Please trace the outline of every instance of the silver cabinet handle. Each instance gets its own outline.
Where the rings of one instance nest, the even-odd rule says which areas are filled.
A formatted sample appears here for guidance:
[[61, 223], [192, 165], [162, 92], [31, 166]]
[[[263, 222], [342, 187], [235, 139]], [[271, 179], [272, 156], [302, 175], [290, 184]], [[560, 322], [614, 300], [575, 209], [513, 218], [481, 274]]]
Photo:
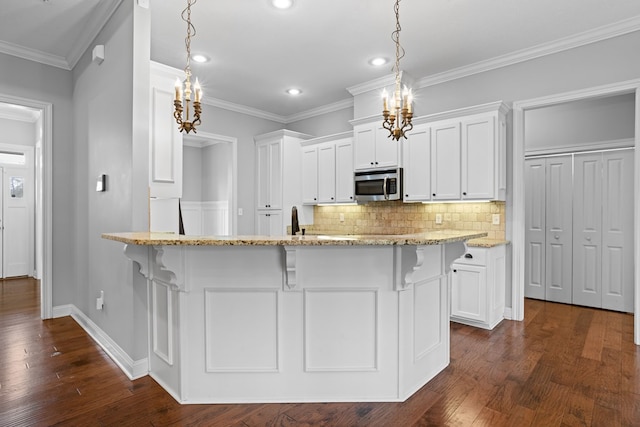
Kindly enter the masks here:
[[555, 239], [559, 239], [559, 235], [555, 235], [554, 237]]
[[591, 237], [586, 237], [587, 242], [588, 241], [591, 241]]

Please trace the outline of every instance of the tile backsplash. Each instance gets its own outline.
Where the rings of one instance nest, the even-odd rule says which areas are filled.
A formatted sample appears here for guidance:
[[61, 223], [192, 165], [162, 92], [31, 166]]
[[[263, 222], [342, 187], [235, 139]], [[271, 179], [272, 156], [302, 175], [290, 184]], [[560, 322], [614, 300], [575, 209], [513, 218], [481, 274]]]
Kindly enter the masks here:
[[[505, 202], [463, 203], [407, 203], [399, 202], [377, 202], [359, 205], [314, 206], [314, 225], [302, 225], [312, 234], [406, 234], [430, 230], [447, 229], [482, 230], [488, 233], [488, 238], [497, 239], [505, 239]], [[500, 218], [500, 225], [492, 225], [493, 214], [498, 214]], [[436, 215], [440, 215], [442, 219], [442, 224], [436, 224]]]

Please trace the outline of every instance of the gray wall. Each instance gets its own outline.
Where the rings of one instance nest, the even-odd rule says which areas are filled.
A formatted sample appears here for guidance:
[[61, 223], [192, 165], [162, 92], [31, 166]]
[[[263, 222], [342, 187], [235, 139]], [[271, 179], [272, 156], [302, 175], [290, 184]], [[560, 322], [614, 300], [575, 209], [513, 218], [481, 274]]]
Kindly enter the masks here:
[[183, 146], [183, 185], [182, 200], [187, 201], [202, 201], [202, 149], [198, 147]]
[[349, 121], [353, 119], [353, 107], [349, 108], [343, 109], [287, 124], [287, 129], [318, 137], [330, 135], [354, 130]]
[[593, 143], [633, 138], [635, 125], [635, 94], [627, 94], [618, 96], [571, 102], [553, 106], [525, 111], [525, 151], [553, 149], [560, 147], [568, 149], [587, 146]]
[[202, 201], [216, 201], [229, 200], [231, 196], [229, 189], [231, 181], [232, 166], [230, 161], [231, 157], [231, 144], [220, 143], [205, 147], [202, 150]]
[[[146, 312], [146, 285], [134, 279], [134, 269], [132, 263], [122, 255], [123, 245], [102, 239], [100, 233], [117, 231], [148, 229], [142, 225], [147, 223], [148, 153], [148, 116], [135, 120], [140, 107], [148, 113], [149, 87], [149, 10], [138, 7], [134, 2], [123, 2], [73, 70], [74, 94], [73, 100], [75, 140], [77, 144], [74, 161], [77, 166], [75, 185], [77, 217], [75, 234], [77, 278], [74, 282], [74, 304], [115, 341], [134, 360], [147, 357], [146, 320], [135, 317], [141, 312]], [[101, 65], [91, 62], [91, 50], [94, 44], [105, 44], [105, 60]], [[107, 192], [95, 192], [95, 179], [100, 174], [107, 174]], [[104, 309], [100, 311], [94, 306], [101, 289], [104, 293]], [[138, 60], [148, 72], [135, 72]], [[141, 277], [135, 272], [136, 279]]]
[[53, 195], [52, 242], [54, 249], [52, 256], [53, 264], [52, 268], [53, 298], [53, 306], [71, 303], [74, 299], [76, 255], [75, 232], [76, 213], [74, 209], [75, 203], [75, 173], [74, 150], [72, 104], [72, 72], [0, 53], [0, 94], [19, 97], [53, 104], [52, 189]]

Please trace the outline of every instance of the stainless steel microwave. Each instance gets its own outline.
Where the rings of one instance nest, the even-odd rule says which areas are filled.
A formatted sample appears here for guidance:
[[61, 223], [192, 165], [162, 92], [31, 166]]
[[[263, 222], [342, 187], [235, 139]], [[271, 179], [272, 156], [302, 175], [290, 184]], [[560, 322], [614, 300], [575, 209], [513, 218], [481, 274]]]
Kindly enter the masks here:
[[357, 202], [383, 201], [388, 200], [402, 200], [402, 168], [395, 169], [375, 170], [359, 171], [355, 173], [355, 198]]

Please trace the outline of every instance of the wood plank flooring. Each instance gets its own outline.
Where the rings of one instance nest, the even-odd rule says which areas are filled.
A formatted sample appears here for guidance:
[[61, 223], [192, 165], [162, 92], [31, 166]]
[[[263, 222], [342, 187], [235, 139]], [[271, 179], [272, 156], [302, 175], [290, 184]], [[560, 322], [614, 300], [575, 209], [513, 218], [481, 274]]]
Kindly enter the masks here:
[[149, 377], [130, 382], [119, 369], [70, 317], [44, 321], [39, 319], [39, 284], [32, 279], [0, 280], [0, 426], [55, 425], [86, 426], [432, 426], [640, 426], [640, 349], [633, 344], [633, 315], [530, 300], [525, 301], [525, 322], [504, 321], [491, 332], [452, 323], [451, 365], [404, 403], [270, 404], [236, 405], [180, 405]]

